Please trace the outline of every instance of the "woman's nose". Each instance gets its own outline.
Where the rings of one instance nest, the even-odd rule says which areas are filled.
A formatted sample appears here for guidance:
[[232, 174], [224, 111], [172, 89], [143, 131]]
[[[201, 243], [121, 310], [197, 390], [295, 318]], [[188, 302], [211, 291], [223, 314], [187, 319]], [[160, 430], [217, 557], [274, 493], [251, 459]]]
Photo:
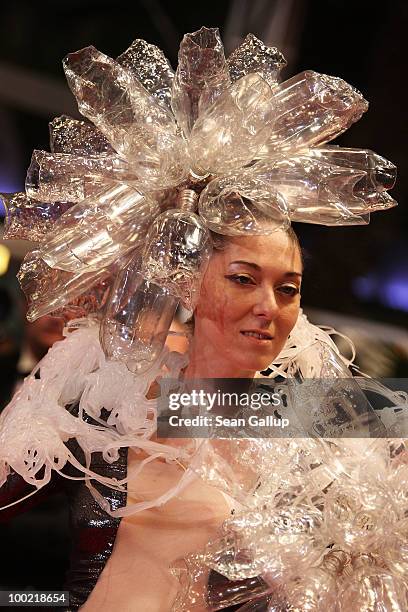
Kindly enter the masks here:
[[260, 290], [253, 308], [253, 312], [256, 316], [260, 316], [270, 320], [274, 319], [277, 315], [279, 311], [279, 307], [277, 301], [274, 289], [270, 287], [266, 288], [267, 287], [260, 289]]

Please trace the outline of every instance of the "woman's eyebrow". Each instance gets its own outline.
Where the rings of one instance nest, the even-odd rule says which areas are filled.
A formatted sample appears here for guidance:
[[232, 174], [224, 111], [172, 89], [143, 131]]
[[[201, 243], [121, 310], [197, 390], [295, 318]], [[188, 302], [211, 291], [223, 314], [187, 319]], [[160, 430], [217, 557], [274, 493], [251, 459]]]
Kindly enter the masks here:
[[[230, 265], [235, 264], [243, 264], [251, 267], [258, 271], [261, 271], [262, 269], [259, 265], [253, 262], [249, 262], [244, 260], [236, 260], [231, 262], [230, 261]], [[294, 271], [289, 271], [283, 274], [283, 276], [288, 277], [297, 277], [302, 278], [302, 274], [298, 272]]]
[[229, 263], [232, 264], [242, 264], [250, 266], [259, 271], [261, 271], [261, 267], [255, 263], [242, 260], [236, 260]]
[[297, 277], [302, 278], [302, 274], [298, 272], [293, 271], [289, 271], [284, 274], [285, 277]]

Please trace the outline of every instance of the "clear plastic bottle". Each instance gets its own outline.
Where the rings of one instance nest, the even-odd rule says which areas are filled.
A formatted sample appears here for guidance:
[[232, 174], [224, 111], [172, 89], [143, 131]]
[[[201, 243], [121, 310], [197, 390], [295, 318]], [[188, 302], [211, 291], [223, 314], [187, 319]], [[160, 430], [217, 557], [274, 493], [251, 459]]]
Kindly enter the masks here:
[[118, 275], [110, 294], [104, 318], [100, 328], [100, 341], [106, 356], [111, 359], [125, 362], [129, 370], [136, 373], [140, 373], [148, 369], [160, 356], [179, 300], [170, 294], [167, 289], [145, 279], [140, 273], [141, 256], [139, 251]]
[[74, 206], [55, 222], [53, 229], [54, 236], [41, 247], [42, 258], [50, 267], [71, 272], [88, 271], [108, 266], [117, 259], [138, 246], [143, 240], [150, 223], [159, 212], [157, 203], [134, 188], [124, 184], [113, 183], [96, 194], [80, 202]]
[[164, 212], [156, 218], [149, 230], [142, 253], [137, 254], [125, 269], [119, 274], [108, 301], [105, 317], [101, 327], [100, 336], [102, 346], [107, 356], [125, 362], [129, 370], [139, 373], [144, 372], [157, 362], [162, 352], [171, 323], [180, 299], [188, 308], [193, 309], [199, 290], [202, 276], [211, 251], [211, 241], [208, 230], [198, 216], [187, 208], [194, 208], [197, 197], [193, 190], [185, 190], [181, 195], [179, 202], [182, 209], [174, 209]]

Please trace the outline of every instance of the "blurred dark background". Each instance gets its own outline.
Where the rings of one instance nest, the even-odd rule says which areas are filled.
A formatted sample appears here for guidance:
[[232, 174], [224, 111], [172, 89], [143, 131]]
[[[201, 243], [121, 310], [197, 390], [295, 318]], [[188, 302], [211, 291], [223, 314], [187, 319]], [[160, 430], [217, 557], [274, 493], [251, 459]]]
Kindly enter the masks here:
[[[341, 77], [359, 89], [370, 103], [369, 112], [336, 141], [338, 145], [372, 149], [398, 165], [399, 179], [392, 195], [400, 205], [386, 212], [373, 214], [369, 226], [337, 228], [297, 224], [296, 229], [306, 253], [306, 274], [303, 292], [303, 304], [313, 321], [334, 325], [350, 335], [357, 344], [359, 365], [374, 376], [407, 376], [408, 334], [406, 326], [408, 308], [407, 169], [408, 163], [406, 121], [406, 41], [408, 6], [406, 0], [383, 2], [340, 0], [236, 0], [200, 3], [135, 0], [131, 3], [107, 0], [75, 0], [60, 2], [17, 1], [1, 4], [0, 21], [0, 192], [24, 191], [25, 174], [33, 149], [48, 149], [48, 121], [64, 113], [78, 117], [75, 101], [65, 82], [61, 61], [67, 53], [91, 44], [112, 57], [118, 56], [136, 38], [143, 38], [161, 47], [176, 68], [178, 45], [184, 33], [199, 29], [202, 25], [219, 27], [228, 55], [251, 31], [267, 44], [277, 46], [288, 60], [283, 80], [307, 68]], [[27, 245], [3, 240], [0, 246], [0, 356], [1, 401], [3, 406], [15, 385], [16, 368], [27, 345], [23, 298], [14, 279]], [[60, 333], [50, 325], [49, 334]], [[20, 363], [20, 377], [26, 373]]]

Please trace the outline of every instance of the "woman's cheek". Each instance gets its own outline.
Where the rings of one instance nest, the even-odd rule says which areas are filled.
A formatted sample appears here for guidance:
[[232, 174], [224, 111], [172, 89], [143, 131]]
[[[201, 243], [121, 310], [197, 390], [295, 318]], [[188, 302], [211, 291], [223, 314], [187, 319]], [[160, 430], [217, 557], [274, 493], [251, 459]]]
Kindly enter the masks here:
[[282, 330], [285, 335], [288, 336], [292, 330], [296, 323], [299, 315], [300, 307], [300, 302], [298, 299], [296, 304], [291, 304], [285, 312], [283, 312], [281, 318]]
[[206, 287], [200, 295], [200, 300], [197, 309], [199, 315], [212, 321], [217, 322], [224, 327], [228, 320], [230, 309], [229, 301], [223, 288], [218, 285], [214, 285], [210, 293]]

